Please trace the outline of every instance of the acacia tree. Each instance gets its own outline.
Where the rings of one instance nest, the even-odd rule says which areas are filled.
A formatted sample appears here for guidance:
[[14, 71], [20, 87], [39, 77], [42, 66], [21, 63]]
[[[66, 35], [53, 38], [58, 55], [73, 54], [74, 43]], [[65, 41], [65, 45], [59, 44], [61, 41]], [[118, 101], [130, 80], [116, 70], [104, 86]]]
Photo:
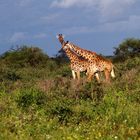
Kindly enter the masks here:
[[41, 65], [46, 65], [46, 63], [49, 59], [49, 56], [48, 55], [43, 53], [41, 49], [37, 47], [27, 46], [23, 45], [25, 46], [21, 46], [6, 52], [5, 53], [0, 56], [2, 57], [0, 57], [3, 62], [8, 65], [16, 67], [20, 67], [33, 66], [33, 67]]
[[129, 57], [140, 56], [140, 39], [130, 38], [129, 38], [125, 40], [116, 48], [115, 49], [114, 54], [116, 57], [117, 58], [122, 59], [120, 60], [124, 60], [128, 58]]

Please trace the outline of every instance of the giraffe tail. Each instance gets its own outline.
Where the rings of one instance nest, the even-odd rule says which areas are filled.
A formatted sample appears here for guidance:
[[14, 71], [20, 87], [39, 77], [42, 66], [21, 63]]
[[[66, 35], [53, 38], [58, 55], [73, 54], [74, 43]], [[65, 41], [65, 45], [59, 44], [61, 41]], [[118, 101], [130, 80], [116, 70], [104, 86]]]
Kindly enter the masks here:
[[113, 65], [111, 72], [112, 79], [113, 78], [115, 78], [114, 66]]

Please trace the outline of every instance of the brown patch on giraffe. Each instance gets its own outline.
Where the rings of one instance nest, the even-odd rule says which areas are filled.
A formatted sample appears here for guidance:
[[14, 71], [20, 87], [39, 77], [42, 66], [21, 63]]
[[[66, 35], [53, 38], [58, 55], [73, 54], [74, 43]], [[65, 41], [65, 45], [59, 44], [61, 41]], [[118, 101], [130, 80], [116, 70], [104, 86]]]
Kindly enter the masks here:
[[[67, 46], [68, 42], [69, 44], [68, 40], [67, 42], [65, 42], [62, 34], [59, 34], [58, 37], [59, 42], [62, 44], [62, 47], [66, 53], [70, 60], [71, 64], [70, 64], [72, 72], [73, 78], [73, 79], [78, 78], [76, 79], [80, 79], [80, 72], [82, 72], [90, 70], [89, 67], [90, 67], [90, 62], [89, 62], [85, 59], [81, 58], [74, 52], [69, 48]], [[88, 72], [90, 75], [90, 71]], [[94, 74], [92, 71], [92, 75]]]
[[74, 50], [75, 52], [76, 53], [86, 59], [94, 65], [96, 63], [98, 67], [99, 72], [100, 71], [104, 71], [107, 83], [108, 82], [110, 82], [110, 74], [112, 77], [116, 77], [115, 76], [113, 68], [113, 65], [111, 61], [99, 55], [94, 52], [89, 51], [84, 49], [82, 49], [79, 47], [71, 43], [68, 44], [70, 48]]

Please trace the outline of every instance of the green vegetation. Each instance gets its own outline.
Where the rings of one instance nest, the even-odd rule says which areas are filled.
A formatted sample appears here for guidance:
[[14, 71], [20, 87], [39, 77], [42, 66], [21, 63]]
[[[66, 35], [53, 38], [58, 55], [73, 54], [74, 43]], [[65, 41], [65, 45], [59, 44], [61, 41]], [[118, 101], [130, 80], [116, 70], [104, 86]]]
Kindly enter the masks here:
[[[1, 55], [0, 60], [0, 127], [0, 139], [3, 140], [77, 140], [112, 140], [116, 139], [121, 140], [140, 140], [140, 90], [140, 61], [139, 52], [132, 57], [132, 54], [128, 55], [128, 53], [123, 62], [120, 61], [122, 57], [120, 54], [115, 54], [115, 58], [113, 59], [115, 67], [116, 78], [112, 80], [112, 84], [101, 83], [103, 84], [98, 84], [94, 77], [92, 83], [87, 83], [84, 74], [80, 82], [72, 79], [69, 63], [63, 59], [62, 54], [54, 58], [50, 58], [37, 47], [31, 47], [24, 46], [8, 52]], [[119, 49], [119, 47], [115, 50]]]

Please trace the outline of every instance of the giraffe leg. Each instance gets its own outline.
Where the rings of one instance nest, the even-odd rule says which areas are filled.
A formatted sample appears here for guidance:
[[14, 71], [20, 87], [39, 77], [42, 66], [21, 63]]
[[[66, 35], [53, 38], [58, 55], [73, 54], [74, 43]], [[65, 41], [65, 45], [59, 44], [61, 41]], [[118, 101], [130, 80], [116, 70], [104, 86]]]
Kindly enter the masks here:
[[100, 81], [99, 74], [97, 73], [95, 73], [95, 77], [96, 77], [98, 83], [100, 83]]
[[76, 79], [76, 75], [74, 70], [72, 70], [72, 75], [73, 79]]
[[88, 74], [87, 81], [90, 82], [91, 82], [93, 75], [92, 74]]
[[77, 79], [80, 80], [80, 71], [78, 71], [77, 74]]
[[105, 72], [106, 82], [110, 83], [110, 72], [107, 70], [105, 70]]

